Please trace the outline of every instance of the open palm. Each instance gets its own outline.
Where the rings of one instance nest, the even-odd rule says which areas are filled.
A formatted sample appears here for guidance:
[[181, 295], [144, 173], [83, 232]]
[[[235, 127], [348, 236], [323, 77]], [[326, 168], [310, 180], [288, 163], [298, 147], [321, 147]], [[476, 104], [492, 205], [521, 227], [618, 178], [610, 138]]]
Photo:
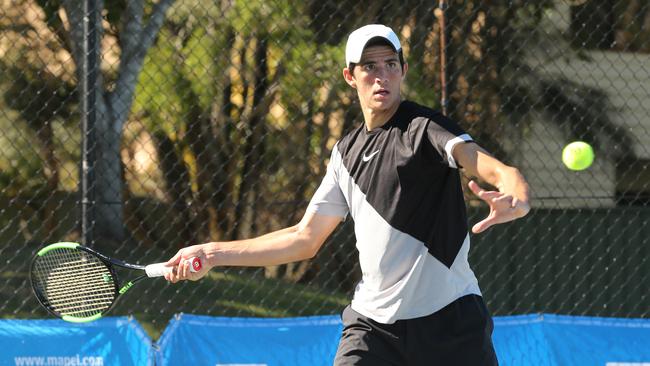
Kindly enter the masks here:
[[529, 212], [530, 208], [527, 203], [517, 199], [512, 195], [505, 192], [495, 191], [487, 191], [480, 187], [477, 183], [472, 180], [468, 185], [474, 194], [487, 203], [490, 209], [488, 216], [481, 221], [475, 224], [472, 228], [472, 233], [481, 233], [493, 225], [508, 222], [524, 216]]

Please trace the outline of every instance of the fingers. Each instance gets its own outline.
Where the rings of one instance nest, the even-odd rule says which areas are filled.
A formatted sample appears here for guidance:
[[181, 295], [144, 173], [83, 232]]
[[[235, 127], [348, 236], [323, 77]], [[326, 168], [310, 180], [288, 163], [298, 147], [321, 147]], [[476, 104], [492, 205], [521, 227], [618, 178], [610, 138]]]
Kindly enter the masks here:
[[479, 191], [481, 191], [482, 190], [480, 186], [473, 180], [470, 180], [468, 183], [469, 188], [473, 191], [472, 192], [478, 195]]
[[468, 184], [468, 186], [474, 194], [480, 197], [480, 193], [483, 191], [481, 187], [473, 180], [470, 180]]
[[481, 188], [475, 181], [472, 180], [467, 184], [474, 194], [487, 203], [490, 209], [489, 215], [483, 220], [475, 224], [472, 228], [472, 232], [476, 234], [483, 232], [493, 225], [508, 222], [525, 216], [530, 210], [530, 206], [528, 202], [519, 200], [512, 195], [498, 191], [487, 191]]
[[182, 280], [189, 279], [189, 271], [187, 263], [188, 261], [184, 260], [180, 260], [180, 258], [174, 266], [171, 272], [164, 275], [166, 280], [172, 283], [176, 283]]
[[175, 283], [179, 281], [180, 280], [177, 274], [177, 269], [178, 268], [174, 267], [171, 272], [165, 274], [164, 277], [168, 282]]
[[166, 262], [167, 265], [171, 266], [175, 266], [179, 263], [181, 258], [182, 258], [182, 250], [179, 250], [173, 257]]
[[[167, 262], [174, 266], [173, 267], [172, 271], [164, 276], [166, 280], [172, 283], [176, 283], [182, 280], [187, 280], [196, 281], [203, 277], [207, 271], [207, 269], [202, 269], [197, 272], [192, 272], [192, 264], [190, 260], [181, 256], [179, 256], [178, 260], [174, 261], [175, 256]], [[200, 260], [204, 263], [203, 259]]]
[[468, 184], [469, 187], [476, 196], [487, 202], [490, 205], [491, 209], [493, 205], [501, 205], [513, 207], [513, 196], [508, 194], [503, 193], [498, 191], [487, 191], [480, 187], [475, 181], [471, 180]]
[[490, 213], [485, 219], [479, 222], [472, 227], [472, 232], [476, 234], [483, 232], [495, 224], [499, 224], [509, 222], [524, 216], [528, 211], [524, 210], [520, 207], [521, 203], [509, 195], [502, 195], [502, 196], [491, 199], [487, 201], [490, 207]]
[[471, 180], [468, 184], [469, 187], [476, 196], [485, 201], [498, 197], [502, 195], [503, 194], [497, 191], [487, 191], [480, 187], [475, 181]]
[[472, 227], [472, 231], [474, 234], [478, 234], [484, 231], [492, 225], [488, 223], [487, 220], [484, 220], [476, 224]]
[[180, 280], [178, 276], [177, 270], [177, 266], [180, 262], [182, 257], [182, 250], [179, 250], [173, 257], [166, 262], [166, 265], [171, 266], [173, 267], [172, 272], [170, 272], [164, 275], [164, 278], [168, 281], [172, 283], [176, 283]]
[[494, 211], [492, 211], [488, 217], [481, 221], [477, 223], [472, 227], [472, 231], [474, 234], [478, 234], [485, 231], [486, 230], [493, 225], [497, 223], [496, 221], [496, 217], [494, 213]]
[[182, 280], [186, 280], [188, 276], [187, 271], [183, 269], [186, 265], [187, 260], [181, 260], [175, 269], [176, 271], [176, 280], [178, 281]]

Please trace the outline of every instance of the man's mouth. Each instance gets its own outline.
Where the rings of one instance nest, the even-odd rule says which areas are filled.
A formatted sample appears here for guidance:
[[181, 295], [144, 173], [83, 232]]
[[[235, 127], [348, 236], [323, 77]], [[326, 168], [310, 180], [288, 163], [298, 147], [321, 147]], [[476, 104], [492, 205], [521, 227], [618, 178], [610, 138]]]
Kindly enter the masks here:
[[372, 94], [377, 95], [379, 95], [384, 96], [390, 94], [390, 92], [388, 90], [384, 89], [380, 89], [376, 91]]

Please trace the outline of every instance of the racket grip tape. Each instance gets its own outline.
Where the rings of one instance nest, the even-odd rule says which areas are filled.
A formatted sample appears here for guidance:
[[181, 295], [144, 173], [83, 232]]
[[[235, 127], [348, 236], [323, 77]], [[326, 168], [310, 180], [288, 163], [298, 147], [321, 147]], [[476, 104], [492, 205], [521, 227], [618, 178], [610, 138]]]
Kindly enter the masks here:
[[[145, 266], [145, 271], [148, 277], [160, 277], [164, 275], [173, 271], [174, 266], [169, 266], [165, 263], [156, 263]], [[193, 257], [186, 260], [190, 265], [190, 272], [198, 272], [202, 267], [202, 263], [199, 257]]]

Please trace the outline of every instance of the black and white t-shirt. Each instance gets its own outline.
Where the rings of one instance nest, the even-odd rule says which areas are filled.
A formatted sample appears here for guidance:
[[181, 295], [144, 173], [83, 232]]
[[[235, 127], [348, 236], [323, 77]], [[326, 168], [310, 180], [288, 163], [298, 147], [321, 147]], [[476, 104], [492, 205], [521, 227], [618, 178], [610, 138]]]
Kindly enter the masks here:
[[382, 323], [387, 323], [429, 315], [441, 309], [461, 296], [480, 293], [477, 280], [468, 263], [469, 239], [467, 220], [459, 173], [451, 152], [456, 144], [473, 140], [456, 123], [437, 112], [412, 102], [403, 101], [394, 116], [383, 126], [367, 131], [363, 124], [339, 140], [333, 149], [325, 177], [308, 206], [308, 211], [324, 215], [345, 217], [349, 213], [354, 221], [362, 278], [356, 287], [351, 306], [356, 312]]

